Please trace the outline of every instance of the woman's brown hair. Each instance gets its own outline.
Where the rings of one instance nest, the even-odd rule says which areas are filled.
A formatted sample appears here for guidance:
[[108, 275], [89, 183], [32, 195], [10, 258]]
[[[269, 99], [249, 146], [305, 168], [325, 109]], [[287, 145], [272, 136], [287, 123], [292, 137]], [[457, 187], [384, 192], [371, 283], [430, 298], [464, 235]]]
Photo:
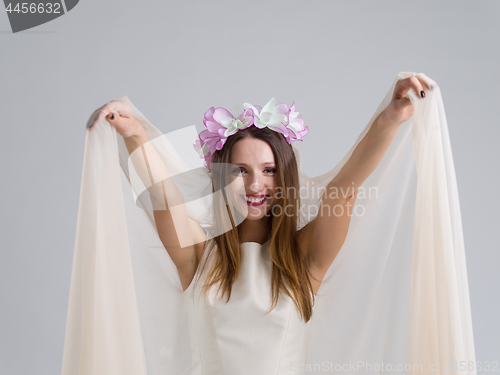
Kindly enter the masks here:
[[[299, 181], [297, 162], [292, 147], [286, 140], [283, 135], [267, 128], [259, 129], [253, 125], [228, 137], [222, 149], [215, 152], [212, 156], [211, 164], [220, 163], [229, 166], [232, 147], [240, 140], [248, 138], [263, 140], [270, 146], [274, 156], [278, 183], [277, 188], [283, 193], [276, 195], [275, 204], [269, 212], [270, 240], [269, 250], [272, 263], [271, 288], [272, 304], [269, 313], [277, 304], [280, 290], [284, 290], [296, 304], [301, 318], [307, 322], [311, 319], [314, 296], [309, 276], [309, 268], [304, 255], [299, 249], [297, 238], [297, 216], [300, 206]], [[233, 228], [228, 231], [207, 241], [205, 251], [210, 252], [215, 251], [215, 257], [203, 287], [205, 298], [208, 291], [213, 285], [218, 284], [217, 293], [227, 294], [227, 302], [230, 298], [232, 286], [239, 274], [241, 258], [239, 246], [240, 232], [229, 207], [224, 187], [227, 186], [227, 175], [224, 168], [212, 168], [213, 193], [221, 191], [221, 194], [214, 194], [214, 200], [212, 207], [214, 225], [220, 228]], [[198, 275], [202, 274], [207, 262], [205, 261]], [[205, 254], [203, 259], [207, 260], [211, 254]], [[291, 206], [293, 214], [288, 214]], [[226, 222], [229, 216], [231, 223]], [[274, 212], [280, 212], [275, 217]]]

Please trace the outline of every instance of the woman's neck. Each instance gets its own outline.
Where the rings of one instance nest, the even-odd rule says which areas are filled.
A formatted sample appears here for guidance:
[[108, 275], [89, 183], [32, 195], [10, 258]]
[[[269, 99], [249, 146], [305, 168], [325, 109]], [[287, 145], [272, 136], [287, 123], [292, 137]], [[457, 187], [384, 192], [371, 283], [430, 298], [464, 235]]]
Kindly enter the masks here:
[[249, 242], [255, 242], [263, 244], [268, 240], [270, 233], [267, 216], [261, 219], [257, 220], [250, 220], [246, 219], [239, 225], [240, 229], [240, 243]]

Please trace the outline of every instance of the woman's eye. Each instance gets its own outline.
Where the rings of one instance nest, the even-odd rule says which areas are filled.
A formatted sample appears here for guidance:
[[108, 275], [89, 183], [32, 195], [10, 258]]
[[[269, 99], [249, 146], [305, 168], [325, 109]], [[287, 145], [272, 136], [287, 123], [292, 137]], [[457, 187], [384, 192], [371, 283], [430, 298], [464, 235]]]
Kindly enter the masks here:
[[236, 168], [233, 170], [233, 174], [239, 174], [240, 172], [243, 173], [244, 171], [242, 167], [238, 167], [240, 168]]
[[[232, 170], [232, 173], [236, 175], [238, 175], [241, 171], [241, 173], [245, 173], [246, 172], [244, 168], [243, 167], [239, 167]], [[266, 168], [264, 171], [267, 173], [276, 173], [276, 169], [272, 168]]]

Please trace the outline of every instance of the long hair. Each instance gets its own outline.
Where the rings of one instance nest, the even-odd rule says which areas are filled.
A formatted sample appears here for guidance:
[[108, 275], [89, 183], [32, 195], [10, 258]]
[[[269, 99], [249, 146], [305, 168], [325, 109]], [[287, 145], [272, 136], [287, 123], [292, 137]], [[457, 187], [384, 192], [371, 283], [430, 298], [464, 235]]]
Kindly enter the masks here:
[[[297, 162], [292, 147], [285, 139], [283, 135], [267, 128], [260, 129], [252, 125], [228, 137], [222, 149], [215, 152], [212, 156], [211, 163], [229, 163], [232, 147], [239, 141], [248, 137], [265, 141], [271, 148], [274, 156], [278, 183], [277, 187], [283, 194], [276, 194], [276, 199], [268, 217], [268, 223], [270, 230], [270, 241], [269, 250], [272, 263], [271, 290], [272, 304], [269, 313], [277, 305], [280, 289], [288, 294], [298, 308], [300, 317], [307, 322], [311, 317], [315, 298], [312, 287], [307, 259], [299, 249], [297, 238], [297, 217], [300, 206], [299, 181]], [[210, 255], [215, 255], [214, 261], [205, 281], [203, 288], [205, 298], [211, 286], [218, 284], [217, 295], [221, 290], [223, 296], [227, 294], [227, 302], [230, 298], [232, 286], [240, 271], [241, 257], [239, 245], [240, 229], [235, 223], [224, 188], [228, 184], [227, 174], [223, 169], [212, 168], [213, 193], [221, 191], [221, 194], [214, 194], [214, 204], [212, 205], [214, 224], [220, 228], [233, 228], [207, 241], [205, 251], [209, 252], [205, 258], [202, 270], [197, 275], [201, 275]], [[227, 223], [227, 217], [232, 221]], [[216, 254], [209, 254], [214, 250]]]

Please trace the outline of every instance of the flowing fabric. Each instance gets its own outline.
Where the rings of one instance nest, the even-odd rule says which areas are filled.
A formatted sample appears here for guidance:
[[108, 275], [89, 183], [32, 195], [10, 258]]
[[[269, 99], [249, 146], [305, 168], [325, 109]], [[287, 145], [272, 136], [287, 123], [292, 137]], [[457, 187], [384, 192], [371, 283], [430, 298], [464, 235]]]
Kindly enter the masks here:
[[[476, 374], [474, 346], [462, 227], [457, 186], [447, 125], [440, 91], [437, 87], [421, 100], [410, 90], [407, 95], [414, 108], [413, 116], [401, 126], [380, 163], [359, 190], [346, 240], [324, 278], [317, 295], [312, 321], [306, 370], [312, 374], [330, 372], [342, 374], [356, 373], [371, 374], [389, 373]], [[62, 371], [62, 375], [125, 375], [189, 374], [191, 363], [190, 344], [181, 284], [177, 270], [159, 238], [147, 189], [135, 171], [124, 142], [114, 127], [103, 121], [91, 132], [86, 132], [83, 168]], [[146, 119], [127, 97], [123, 97], [150, 137], [151, 143], [165, 163], [171, 177], [182, 192], [188, 214], [209, 233], [212, 227], [210, 205], [213, 200], [211, 174], [203, 165], [192, 145], [197, 137], [196, 127], [192, 126], [164, 135]], [[386, 96], [355, 143], [340, 162], [327, 173], [311, 178], [304, 174], [299, 149], [293, 146], [299, 167], [302, 203], [307, 209], [300, 212], [299, 228], [317, 217], [321, 192], [342, 168], [378, 116], [389, 104], [397, 80], [416, 75], [412, 72], [401, 72], [397, 76]]]

